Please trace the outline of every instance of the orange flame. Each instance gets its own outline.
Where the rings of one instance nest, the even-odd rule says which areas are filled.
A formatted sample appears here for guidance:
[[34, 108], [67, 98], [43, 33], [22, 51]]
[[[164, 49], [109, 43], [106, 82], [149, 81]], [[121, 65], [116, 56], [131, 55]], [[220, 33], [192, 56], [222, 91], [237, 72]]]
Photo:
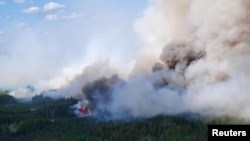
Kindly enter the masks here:
[[82, 112], [87, 112], [87, 106], [86, 105], [82, 105], [80, 109]]

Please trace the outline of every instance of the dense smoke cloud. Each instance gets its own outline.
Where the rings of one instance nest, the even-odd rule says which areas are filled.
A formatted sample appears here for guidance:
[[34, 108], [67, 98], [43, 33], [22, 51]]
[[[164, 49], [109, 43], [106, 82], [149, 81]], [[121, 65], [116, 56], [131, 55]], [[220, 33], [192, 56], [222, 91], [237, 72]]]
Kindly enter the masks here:
[[114, 64], [105, 62], [93, 64], [90, 68], [84, 70], [57, 91], [55, 95], [70, 96], [74, 96], [82, 100], [88, 100], [88, 106], [95, 115], [106, 114], [110, 117], [115, 118], [121, 118], [127, 116], [144, 116], [149, 117], [161, 114], [176, 114], [184, 112], [196, 112], [215, 115], [220, 114], [228, 114], [234, 116], [238, 116], [250, 119], [250, 106], [249, 102], [250, 98], [250, 66], [248, 62], [250, 58], [250, 2], [246, 0], [229, 1], [225, 0], [153, 0], [149, 4], [142, 17], [135, 22], [135, 29], [139, 34], [144, 45], [136, 59], [133, 68], [129, 73], [124, 75], [122, 70], [117, 70]]
[[[162, 114], [175, 114], [185, 112], [196, 112], [210, 114], [229, 114], [233, 116], [238, 116], [246, 118], [250, 118], [249, 106], [250, 94], [249, 96], [250, 66], [247, 61], [250, 59], [250, 3], [248, 0], [240, 0], [228, 2], [227, 0], [207, 0], [203, 1], [195, 0], [189, 0], [183, 1], [177, 0], [153, 0], [141, 19], [137, 20], [135, 27], [140, 34], [145, 42], [145, 49], [138, 58], [133, 70], [123, 83], [114, 83], [111, 78], [103, 78], [92, 82], [84, 86], [83, 93], [91, 103], [95, 105], [92, 109], [97, 111], [101, 109], [109, 112], [113, 117], [117, 117], [126, 115], [139, 116], [152, 116]], [[102, 95], [109, 100], [97, 101]], [[133, 71], [142, 69], [139, 67], [143, 67], [144, 71]], [[96, 92], [100, 93], [97, 96]]]

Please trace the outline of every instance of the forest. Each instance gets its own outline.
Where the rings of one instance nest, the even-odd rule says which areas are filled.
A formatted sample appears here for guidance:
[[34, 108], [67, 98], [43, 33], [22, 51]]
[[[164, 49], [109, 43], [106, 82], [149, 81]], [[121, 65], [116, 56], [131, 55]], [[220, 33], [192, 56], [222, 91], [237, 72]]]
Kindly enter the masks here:
[[144, 117], [137, 118], [131, 117], [131, 118], [103, 121], [105, 120], [96, 119], [92, 117], [80, 118], [76, 117], [72, 112], [69, 107], [77, 102], [77, 100], [72, 98], [65, 99], [67, 98], [54, 99], [41, 95], [37, 95], [33, 97], [31, 102], [20, 103], [12, 96], [8, 95], [8, 91], [0, 91], [0, 137], [1, 141], [207, 141], [207, 124], [230, 124], [243, 122], [239, 119], [227, 116], [207, 117], [193, 113], [186, 113], [178, 115], [161, 115], [150, 118], [142, 118]]

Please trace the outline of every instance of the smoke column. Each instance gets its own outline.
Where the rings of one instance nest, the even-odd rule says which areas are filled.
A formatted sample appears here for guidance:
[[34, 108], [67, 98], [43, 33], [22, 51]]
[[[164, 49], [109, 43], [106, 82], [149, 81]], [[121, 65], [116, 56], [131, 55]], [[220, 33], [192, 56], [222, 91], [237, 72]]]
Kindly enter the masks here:
[[151, 0], [142, 17], [135, 21], [135, 29], [139, 34], [144, 45], [134, 64], [132, 71], [125, 76], [121, 76], [120, 73], [105, 63], [96, 63], [86, 69], [68, 84], [58, 90], [58, 94], [69, 95], [76, 95], [81, 99], [87, 99], [91, 110], [97, 115], [101, 113], [107, 113], [114, 118], [120, 118], [128, 115], [137, 117], [144, 116], [149, 117], [162, 114], [176, 114], [184, 112], [196, 112], [204, 114], [214, 114], [212, 115], [226, 114], [250, 119], [250, 106], [249, 102], [250, 98], [250, 66], [248, 60], [250, 60], [250, 0], [232, 0], [234, 1], [223, 0]]
[[[229, 2], [226, 0], [206, 0], [202, 1], [196, 0], [187, 0], [183, 1], [177, 0], [153, 0], [150, 4], [143, 17], [137, 21], [135, 27], [145, 42], [145, 50], [136, 62], [133, 70], [124, 84], [118, 84], [111, 88], [111, 100], [109, 104], [104, 104], [100, 102], [99, 109], [104, 109], [116, 116], [120, 116], [128, 113], [134, 116], [152, 116], [160, 114], [175, 114], [189, 111], [194, 112], [214, 114], [229, 114], [233, 116], [237, 115], [244, 118], [250, 118], [250, 106], [249, 102], [250, 98], [249, 92], [250, 88], [250, 66], [248, 62], [250, 58], [250, 2], [247, 0], [240, 0]], [[147, 64], [149, 69], [145, 71], [140, 67], [147, 62], [149, 56], [156, 62]], [[157, 55], [160, 60], [155, 59]], [[86, 95], [86, 91], [82, 92]]]

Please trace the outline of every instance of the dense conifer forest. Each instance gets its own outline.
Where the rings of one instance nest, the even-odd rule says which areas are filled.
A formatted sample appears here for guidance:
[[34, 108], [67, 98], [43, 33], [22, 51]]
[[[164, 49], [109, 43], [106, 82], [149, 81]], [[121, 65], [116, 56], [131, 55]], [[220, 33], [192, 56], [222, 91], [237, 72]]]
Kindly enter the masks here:
[[135, 118], [105, 121], [91, 117], [83, 118], [78, 118], [70, 111], [69, 107], [77, 102], [75, 99], [71, 98], [67, 99], [63, 98], [55, 100], [51, 98], [40, 95], [34, 96], [31, 102], [21, 103], [17, 101], [14, 97], [7, 95], [8, 91], [1, 91], [0, 100], [0, 137], [1, 141], [207, 141], [207, 124], [222, 124], [239, 123], [240, 121], [234, 118], [222, 116], [210, 119], [194, 114], [186, 114], [171, 116], [158, 116], [150, 118]]

